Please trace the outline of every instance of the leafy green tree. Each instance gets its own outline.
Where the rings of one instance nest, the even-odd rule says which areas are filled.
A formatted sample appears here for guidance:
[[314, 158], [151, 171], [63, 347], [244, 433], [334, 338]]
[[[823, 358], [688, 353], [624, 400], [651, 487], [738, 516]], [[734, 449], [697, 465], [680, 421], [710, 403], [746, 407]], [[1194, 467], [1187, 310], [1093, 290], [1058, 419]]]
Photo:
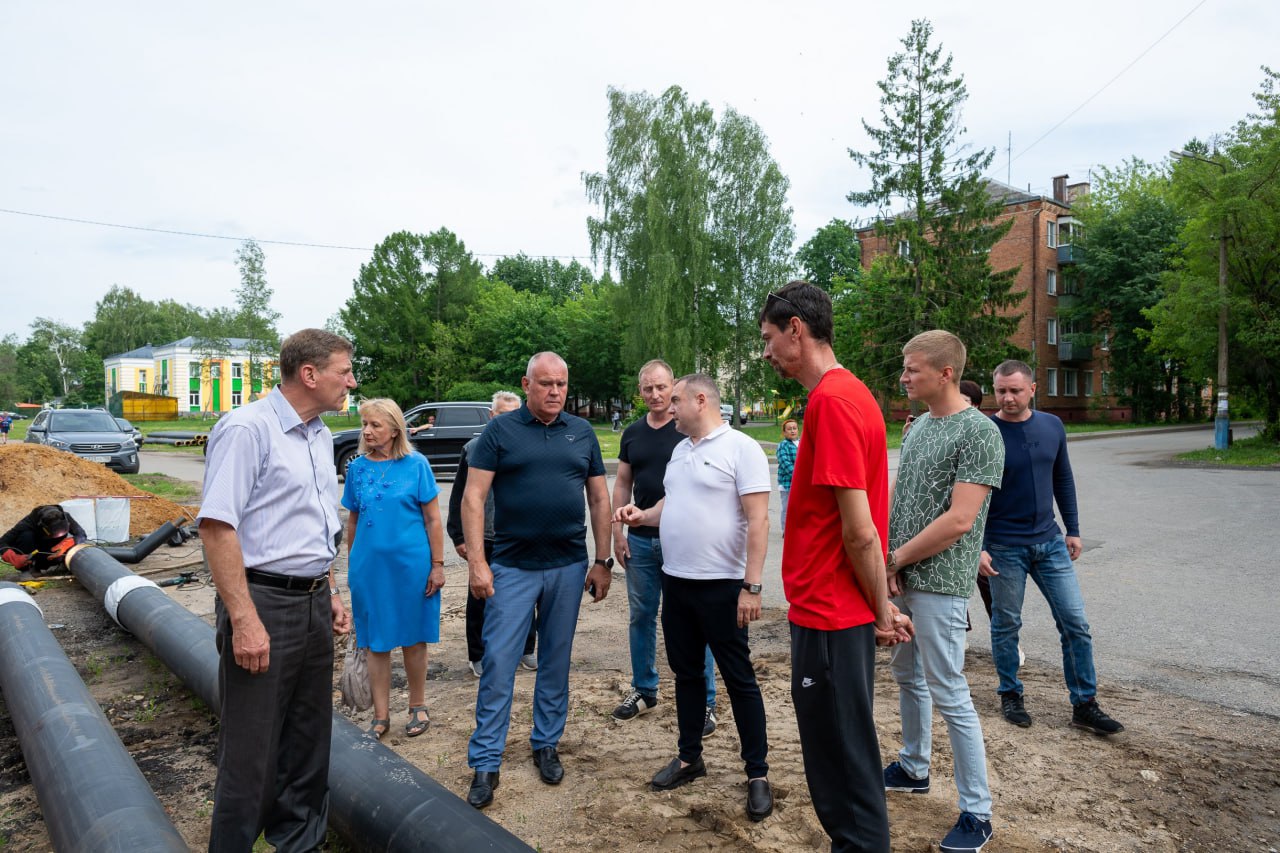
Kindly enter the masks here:
[[0, 410], [12, 411], [16, 402], [24, 402], [20, 389], [18, 371], [18, 350], [19, 344], [16, 335], [10, 334], [0, 340]]
[[[1148, 312], [1153, 322], [1152, 337], [1154, 345], [1175, 348], [1192, 361], [1203, 360], [1210, 327], [1216, 331], [1219, 299], [1217, 285], [1219, 236], [1227, 239], [1230, 379], [1232, 397], [1256, 401], [1263, 411], [1265, 434], [1280, 442], [1280, 90], [1280, 73], [1264, 66], [1262, 84], [1255, 98], [1258, 108], [1227, 133], [1213, 149], [1193, 141], [1187, 148], [1213, 163], [1183, 160], [1173, 168], [1172, 194], [1188, 213], [1181, 267], [1170, 279], [1168, 297]], [[1197, 297], [1202, 300], [1197, 310], [1191, 302]], [[1206, 375], [1216, 375], [1202, 366]]]
[[706, 366], [708, 329], [719, 322], [713, 291], [711, 217], [712, 152], [716, 124], [708, 103], [693, 103], [679, 86], [673, 86], [657, 97], [610, 88], [606, 170], [583, 175], [587, 198], [600, 208], [599, 216], [587, 219], [593, 259], [602, 259], [606, 270], [617, 269], [623, 289], [623, 360], [637, 365], [656, 356], [664, 357], [678, 374]]
[[[566, 336], [557, 316], [556, 304], [549, 295], [515, 290], [504, 281], [484, 282], [474, 306], [470, 325], [471, 351], [478, 364], [474, 377], [481, 381], [499, 383], [505, 388], [517, 387], [526, 370], [528, 359], [538, 351], [553, 350], [565, 357]], [[575, 380], [571, 365], [571, 383]]]
[[887, 394], [897, 385], [900, 346], [913, 335], [934, 327], [955, 332], [967, 345], [973, 376], [982, 373], [1002, 359], [1021, 352], [1007, 343], [1021, 318], [1012, 312], [1023, 296], [1011, 290], [1017, 270], [992, 271], [988, 252], [1010, 229], [1013, 221], [995, 222], [1003, 207], [982, 176], [995, 155], [991, 148], [966, 154], [960, 115], [968, 95], [963, 76], [952, 73], [952, 57], [929, 45], [933, 30], [928, 21], [916, 20], [902, 43], [905, 49], [889, 58], [887, 78], [879, 82], [881, 125], [862, 123], [875, 148], [866, 153], [849, 150], [853, 161], [870, 172], [870, 189], [848, 193], [851, 203], [874, 207], [879, 213], [874, 232], [890, 250], [876, 259], [871, 276], [877, 300], [859, 299], [859, 309], [852, 317], [853, 338], [842, 355], [868, 384]]
[[605, 403], [622, 394], [627, 382], [622, 356], [623, 327], [615, 306], [619, 296], [618, 288], [607, 276], [605, 281], [590, 285], [579, 298], [559, 304], [556, 309], [555, 320], [563, 335], [560, 353], [569, 365], [570, 375], [569, 390], [575, 399], [585, 398], [596, 403]]
[[729, 107], [720, 120], [716, 133], [711, 196], [712, 254], [718, 304], [726, 334], [723, 362], [732, 384], [731, 396], [737, 410], [747, 401], [763, 396], [772, 379], [766, 364], [759, 357], [759, 331], [757, 317], [770, 289], [786, 281], [791, 270], [791, 246], [795, 239], [791, 207], [786, 203], [789, 183], [770, 154], [765, 135], [754, 121]]
[[449, 386], [466, 377], [447, 375], [436, 362], [456, 363], [457, 340], [444, 334], [465, 325], [483, 277], [481, 268], [460, 240], [445, 228], [426, 236], [398, 231], [380, 242], [354, 282], [354, 291], [338, 315], [353, 344], [363, 393], [369, 396], [388, 396], [404, 404], [439, 398]]
[[515, 290], [550, 296], [558, 303], [579, 298], [594, 281], [594, 277], [589, 269], [574, 259], [565, 265], [559, 259], [540, 257], [534, 258], [521, 254], [502, 258], [495, 263], [489, 274], [490, 280], [500, 280], [510, 285]]
[[803, 279], [830, 292], [834, 292], [837, 278], [856, 285], [862, 274], [861, 263], [861, 247], [852, 223], [834, 217], [829, 223], [821, 227], [796, 253], [796, 261]]
[[148, 344], [164, 344], [196, 333], [203, 327], [204, 319], [201, 309], [169, 300], [154, 302], [147, 300], [128, 287], [115, 285], [96, 303], [94, 318], [86, 323], [83, 332], [83, 347], [101, 360]]
[[[85, 371], [92, 365], [84, 350], [81, 331], [73, 327], [41, 316], [31, 323], [31, 335], [28, 342], [45, 349], [52, 358], [54, 373], [53, 389], [65, 399], [70, 398], [73, 390], [83, 387], [86, 383]], [[93, 374], [94, 380], [101, 374], [101, 363]], [[99, 386], [101, 382], [88, 380]], [[97, 397], [101, 396], [99, 387]], [[90, 396], [95, 396], [91, 389]]]
[[1109, 350], [1110, 386], [1122, 403], [1132, 406], [1136, 421], [1151, 421], [1161, 414], [1172, 418], [1175, 399], [1171, 392], [1175, 385], [1185, 392], [1193, 391], [1203, 373], [1189, 379], [1180, 375], [1180, 363], [1170, 349], [1149, 346], [1150, 321], [1144, 313], [1164, 297], [1164, 280], [1180, 250], [1179, 235], [1185, 220], [1168, 194], [1168, 177], [1164, 169], [1134, 159], [1113, 170], [1104, 166], [1095, 171], [1090, 195], [1076, 208], [1085, 233], [1079, 265], [1080, 296], [1059, 295], [1059, 317], [1079, 330], [1064, 337], [1074, 343], [1098, 347], [1105, 341]]
[[273, 291], [267, 283], [265, 271], [265, 255], [256, 241], [246, 240], [237, 251], [236, 257], [240, 275], [240, 286], [235, 290], [236, 308], [233, 324], [236, 336], [246, 339], [244, 347], [248, 355], [250, 391], [249, 399], [254, 399], [263, 389], [263, 363], [279, 354], [280, 338], [276, 325], [281, 315], [271, 305]]

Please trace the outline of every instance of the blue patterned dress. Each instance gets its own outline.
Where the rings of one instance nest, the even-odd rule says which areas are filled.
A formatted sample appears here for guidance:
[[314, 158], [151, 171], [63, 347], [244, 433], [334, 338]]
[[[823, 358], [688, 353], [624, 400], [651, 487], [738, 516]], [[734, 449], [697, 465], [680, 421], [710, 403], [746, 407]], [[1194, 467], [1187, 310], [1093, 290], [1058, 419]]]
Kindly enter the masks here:
[[439, 591], [427, 598], [425, 594], [432, 557], [421, 507], [438, 497], [439, 489], [425, 457], [415, 451], [400, 459], [377, 461], [358, 456], [348, 467], [342, 505], [359, 516], [350, 556], [348, 581], [358, 645], [378, 653], [439, 639], [441, 596]]

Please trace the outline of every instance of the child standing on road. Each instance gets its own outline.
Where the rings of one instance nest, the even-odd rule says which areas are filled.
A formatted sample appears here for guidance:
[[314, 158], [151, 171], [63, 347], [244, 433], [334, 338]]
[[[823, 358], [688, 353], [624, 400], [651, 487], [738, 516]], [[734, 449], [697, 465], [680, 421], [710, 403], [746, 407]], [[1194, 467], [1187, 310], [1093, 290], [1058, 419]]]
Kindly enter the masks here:
[[789, 494], [795, 462], [798, 450], [799, 428], [797, 420], [787, 418], [782, 425], [783, 437], [777, 447], [775, 455], [778, 463], [777, 475], [781, 504], [780, 532], [785, 532], [785, 527]]

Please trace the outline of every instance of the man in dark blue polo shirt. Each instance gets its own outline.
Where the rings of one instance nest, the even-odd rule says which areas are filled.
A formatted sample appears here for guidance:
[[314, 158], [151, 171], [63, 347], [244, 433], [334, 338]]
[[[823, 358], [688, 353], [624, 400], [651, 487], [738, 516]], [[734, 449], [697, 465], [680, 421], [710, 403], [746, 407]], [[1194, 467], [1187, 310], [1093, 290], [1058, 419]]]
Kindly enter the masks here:
[[[564, 776], [557, 749], [567, 718], [569, 665], [582, 591], [588, 589], [597, 603], [606, 596], [610, 583], [611, 510], [600, 446], [588, 421], [562, 412], [567, 393], [568, 367], [557, 353], [543, 352], [531, 357], [522, 384], [527, 401], [520, 409], [491, 421], [471, 451], [469, 477], [461, 505], [471, 594], [487, 601], [483, 637], [485, 649], [476, 706], [476, 728], [469, 743], [468, 764], [475, 771], [467, 802], [480, 809], [492, 803], [509, 726], [515, 673], [535, 606], [538, 610], [538, 660], [531, 739], [533, 759], [544, 782], [557, 785]], [[493, 564], [484, 559], [484, 504], [491, 487], [495, 497]], [[584, 518], [589, 504], [594, 543], [595, 563], [588, 564]]]

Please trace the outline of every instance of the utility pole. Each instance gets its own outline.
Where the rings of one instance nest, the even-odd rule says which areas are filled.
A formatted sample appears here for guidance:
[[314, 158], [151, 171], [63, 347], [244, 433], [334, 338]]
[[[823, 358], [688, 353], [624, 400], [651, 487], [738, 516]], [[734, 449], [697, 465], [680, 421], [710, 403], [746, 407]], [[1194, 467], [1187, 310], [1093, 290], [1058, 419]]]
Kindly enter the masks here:
[[[1223, 451], [1228, 449], [1231, 442], [1228, 395], [1228, 316], [1227, 257], [1227, 223], [1225, 214], [1219, 228], [1219, 281], [1218, 354], [1217, 383], [1218, 400], [1215, 418], [1215, 449]], [[1193, 160], [1214, 165], [1222, 169], [1224, 176], [1227, 172], [1227, 166], [1219, 161], [1201, 157], [1186, 151], [1170, 151], [1171, 155], [1178, 159]]]

